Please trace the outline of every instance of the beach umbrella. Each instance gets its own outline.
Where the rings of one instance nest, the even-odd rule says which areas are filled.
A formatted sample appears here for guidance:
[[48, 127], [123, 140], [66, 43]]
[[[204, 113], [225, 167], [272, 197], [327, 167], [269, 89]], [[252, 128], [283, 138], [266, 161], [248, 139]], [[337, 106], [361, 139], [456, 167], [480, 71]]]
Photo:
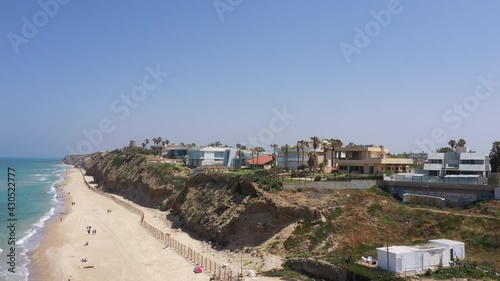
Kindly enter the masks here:
[[195, 273], [202, 273], [202, 270], [200, 266], [196, 266], [193, 271]]

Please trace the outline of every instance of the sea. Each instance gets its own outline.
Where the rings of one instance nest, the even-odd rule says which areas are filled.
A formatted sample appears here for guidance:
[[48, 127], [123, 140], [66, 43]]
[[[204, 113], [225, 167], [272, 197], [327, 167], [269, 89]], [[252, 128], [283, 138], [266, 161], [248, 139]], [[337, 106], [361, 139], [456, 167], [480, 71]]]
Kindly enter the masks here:
[[[60, 163], [62, 159], [4, 158], [0, 158], [0, 281], [27, 281], [29, 274], [27, 266], [30, 262], [29, 255], [39, 244], [44, 234], [46, 224], [57, 215], [64, 211], [64, 205], [63, 196], [57, 190], [55, 185], [61, 182], [66, 171], [71, 167]], [[15, 274], [7, 270], [12, 266], [7, 263], [12, 259], [7, 255], [11, 255], [9, 240], [13, 234], [11, 241], [15, 241]], [[8, 173], [9, 167], [15, 170], [11, 176], [15, 181], [16, 190], [14, 199], [8, 193], [9, 178]], [[9, 209], [8, 201], [15, 202], [15, 209]], [[15, 222], [15, 230], [11, 231], [8, 226]]]

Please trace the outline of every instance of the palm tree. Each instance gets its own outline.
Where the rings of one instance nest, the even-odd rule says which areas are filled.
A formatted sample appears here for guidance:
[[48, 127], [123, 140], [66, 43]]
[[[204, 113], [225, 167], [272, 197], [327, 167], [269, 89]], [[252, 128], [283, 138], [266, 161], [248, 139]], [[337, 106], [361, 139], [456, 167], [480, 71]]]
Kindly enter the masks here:
[[253, 168], [255, 168], [255, 164], [253, 163], [255, 163], [254, 156], [255, 152], [256, 154], [256, 150], [255, 149], [251, 149], [251, 153], [252, 157], [251, 156]]
[[297, 153], [297, 169], [298, 171], [300, 164], [299, 166], [300, 155], [299, 157], [300, 149], [300, 141], [298, 141], [296, 145], [291, 148], [294, 149], [295, 149]]
[[276, 148], [280, 147], [279, 146], [278, 144], [271, 144], [270, 147], [273, 148], [273, 159], [272, 166], [274, 167], [278, 166], [276, 164]]
[[309, 142], [305, 140], [300, 140], [302, 141], [298, 141], [300, 142], [300, 146], [302, 153], [302, 158], [301, 165], [304, 165], [305, 149], [305, 148], [309, 147]]
[[214, 147], [221, 147], [222, 145], [221, 141], [215, 141], [213, 144]]
[[142, 148], [144, 149], [146, 147], [146, 143], [144, 142], [142, 142]]
[[256, 156], [257, 162], [258, 164], [259, 154], [259, 153], [263, 152], [266, 150], [262, 147], [255, 147], [254, 149], [256, 152]]
[[316, 150], [319, 146], [321, 142], [321, 141], [318, 136], [315, 136], [311, 137], [311, 142], [310, 142], [314, 150], [313, 152], [316, 153]]
[[322, 140], [321, 145], [322, 150], [323, 150], [324, 155], [323, 162], [325, 168], [327, 164], [327, 159], [326, 154], [327, 156], [327, 150], [330, 149], [331, 149], [331, 143], [327, 140]]
[[288, 153], [291, 148], [288, 144], [285, 144], [285, 145], [281, 147], [283, 152], [284, 152], [285, 164], [285, 169], [289, 170], [288, 169]]
[[[316, 150], [319, 146], [321, 142], [321, 141], [318, 136], [314, 136], [312, 137], [311, 138], [311, 144], [313, 148], [313, 154], [316, 155]], [[316, 168], [316, 160], [315, 163], [315, 167], [313, 168]], [[316, 156], [315, 158], [317, 158]]]
[[332, 151], [331, 150], [332, 160], [332, 168], [334, 164], [334, 162], [333, 164], [335, 157], [335, 149], [338, 147], [342, 147], [343, 145], [342, 141], [339, 139], [333, 139], [333, 138], [329, 140], [331, 145]]
[[149, 144], [150, 140], [149, 139], [145, 139], [144, 144], [145, 142], [146, 146]]
[[460, 147], [465, 147], [466, 143], [467, 142], [463, 139], [459, 139], [457, 143], [457, 146]]
[[168, 146], [170, 144], [170, 140], [166, 139], [164, 141], [166, 146]]
[[457, 145], [457, 142], [455, 140], [451, 140], [447, 143], [450, 145], [451, 149], [455, 149]]

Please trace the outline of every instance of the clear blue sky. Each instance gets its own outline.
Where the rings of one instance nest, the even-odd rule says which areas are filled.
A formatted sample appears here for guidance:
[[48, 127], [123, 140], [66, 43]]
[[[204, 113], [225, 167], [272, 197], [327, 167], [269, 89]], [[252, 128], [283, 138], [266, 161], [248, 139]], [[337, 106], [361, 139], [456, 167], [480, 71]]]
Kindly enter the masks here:
[[[269, 143], [291, 144], [314, 135], [362, 144], [382, 144], [394, 152], [430, 150], [431, 146], [416, 144], [432, 137], [433, 130], [441, 130], [447, 139], [434, 138], [435, 147], [445, 146], [448, 139], [465, 138], [471, 149], [487, 153], [494, 141], [500, 140], [497, 124], [500, 100], [500, 84], [483, 88], [478, 77], [500, 81], [500, 37], [498, 33], [500, 2], [493, 0], [477, 2], [460, 0], [432, 1], [347, 1], [244, 0], [226, 11], [216, 10], [212, 1], [90, 1], [65, 0], [66, 4], [49, 5], [49, 16], [36, 1], [0, 1], [0, 59], [1, 65], [0, 156], [43, 157], [63, 157], [70, 149], [86, 148], [90, 141], [82, 132], [96, 132], [102, 119], [110, 121], [113, 129], [98, 136], [89, 148], [94, 151], [123, 147], [132, 139], [140, 141], [158, 136], [176, 143], [185, 142], [205, 145], [216, 140], [233, 146], [255, 136], [259, 145], [269, 149]], [[148, 75], [147, 66], [170, 74], [133, 107], [119, 100], [122, 95], [129, 95]], [[276, 119], [273, 111], [285, 108], [293, 117], [284, 127], [279, 119], [270, 126], [270, 122]], [[346, 60], [341, 44], [357, 48]], [[470, 103], [461, 114], [454, 112], [454, 104]], [[373, 12], [392, 16], [376, 22]], [[369, 44], [354, 40], [356, 36], [369, 36]], [[220, 0], [218, 8], [228, 7], [228, 0]], [[482, 100], [474, 96], [477, 87]], [[365, 35], [359, 35], [355, 29], [360, 28]], [[28, 26], [32, 24], [37, 29], [34, 33]]]

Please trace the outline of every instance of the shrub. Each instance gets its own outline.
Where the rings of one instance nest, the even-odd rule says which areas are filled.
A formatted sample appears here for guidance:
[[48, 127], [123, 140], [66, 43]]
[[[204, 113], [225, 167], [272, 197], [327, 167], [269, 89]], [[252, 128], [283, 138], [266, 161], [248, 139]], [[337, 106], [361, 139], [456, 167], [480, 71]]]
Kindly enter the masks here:
[[317, 175], [316, 177], [315, 175], [314, 181], [321, 181], [322, 178], [321, 175]]

